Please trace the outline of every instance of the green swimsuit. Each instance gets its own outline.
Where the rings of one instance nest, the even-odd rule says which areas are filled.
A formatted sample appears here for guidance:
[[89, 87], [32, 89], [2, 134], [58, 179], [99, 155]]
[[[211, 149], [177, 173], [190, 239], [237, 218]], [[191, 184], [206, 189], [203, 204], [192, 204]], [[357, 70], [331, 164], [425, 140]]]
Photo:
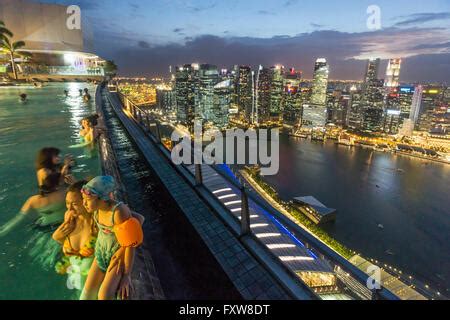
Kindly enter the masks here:
[[119, 202], [113, 207], [112, 212], [112, 226], [106, 226], [99, 223], [98, 218], [98, 210], [94, 214], [94, 219], [98, 226], [99, 230], [98, 236], [95, 248], [95, 257], [97, 261], [97, 264], [100, 270], [105, 273], [109, 266], [111, 260], [114, 255], [121, 246], [118, 242], [116, 237], [113, 231], [115, 210], [123, 203]]

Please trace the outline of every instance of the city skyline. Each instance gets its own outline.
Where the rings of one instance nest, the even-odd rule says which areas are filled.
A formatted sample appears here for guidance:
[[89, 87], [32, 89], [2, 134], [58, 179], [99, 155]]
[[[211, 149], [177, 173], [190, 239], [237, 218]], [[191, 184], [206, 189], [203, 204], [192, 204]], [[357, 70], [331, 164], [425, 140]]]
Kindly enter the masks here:
[[[383, 0], [376, 3], [381, 9], [381, 30], [375, 31], [368, 30], [367, 25], [369, 1], [349, 1], [344, 4], [304, 1], [264, 2], [254, 6], [252, 1], [229, 1], [222, 3], [215, 1], [175, 1], [129, 2], [112, 5], [112, 1], [98, 1], [94, 3], [87, 1], [45, 0], [51, 3], [80, 4], [83, 16], [89, 20], [96, 40], [96, 53], [115, 60], [120, 67], [119, 74], [126, 76], [147, 76], [168, 75], [169, 66], [181, 65], [187, 62], [211, 63], [223, 67], [238, 65], [256, 66], [260, 64], [269, 66], [280, 64], [302, 70], [305, 78], [312, 78], [313, 71], [309, 67], [318, 57], [325, 57], [331, 66], [330, 79], [362, 80], [366, 59], [374, 57], [383, 59], [381, 68], [385, 69], [388, 58], [403, 58], [401, 82], [447, 82], [450, 69], [450, 34], [447, 22], [450, 18], [450, 5], [448, 1], [436, 0], [421, 4], [397, 0], [395, 4]], [[126, 28], [121, 24], [111, 20], [111, 16], [121, 16], [128, 19]], [[338, 18], [332, 13], [340, 11]]]

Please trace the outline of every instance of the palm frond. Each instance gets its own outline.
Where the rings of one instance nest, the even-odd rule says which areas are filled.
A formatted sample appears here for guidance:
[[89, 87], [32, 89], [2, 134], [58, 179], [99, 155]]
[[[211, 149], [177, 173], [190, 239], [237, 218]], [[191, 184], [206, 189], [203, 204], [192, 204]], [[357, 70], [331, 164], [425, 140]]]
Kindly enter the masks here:
[[13, 33], [11, 31], [0, 24], [0, 36], [8, 35], [6, 36], [11, 37], [13, 36]]
[[14, 42], [12, 45], [12, 47], [15, 51], [25, 46], [25, 42], [23, 41], [16, 41], [18, 42]]

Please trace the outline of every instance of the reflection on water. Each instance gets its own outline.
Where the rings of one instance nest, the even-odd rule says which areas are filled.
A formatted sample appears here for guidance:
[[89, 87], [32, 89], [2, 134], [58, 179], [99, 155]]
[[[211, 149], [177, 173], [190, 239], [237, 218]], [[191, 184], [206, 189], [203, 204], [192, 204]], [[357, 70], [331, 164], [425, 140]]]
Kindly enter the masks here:
[[[64, 154], [71, 153], [76, 157], [77, 166], [74, 170], [76, 178], [81, 178], [99, 173], [98, 158], [93, 158], [82, 149], [67, 149], [69, 145], [78, 143], [79, 121], [85, 116], [94, 112], [94, 102], [87, 104], [83, 103], [78, 90], [87, 87], [93, 96], [96, 87], [81, 83], [68, 83], [66, 84], [49, 84], [43, 88], [23, 87], [0, 88], [0, 206], [2, 210], [0, 214], [0, 226], [18, 213], [24, 201], [38, 192], [34, 165], [35, 157], [39, 149], [43, 147], [52, 146], [60, 148]], [[0, 276], [2, 280], [0, 284], [0, 299], [67, 299], [73, 297], [73, 292], [66, 289], [66, 278], [58, 275], [52, 270], [44, 271], [31, 261], [29, 255], [30, 249], [27, 245], [35, 235], [28, 225], [22, 227], [4, 238], [0, 238]], [[19, 94], [25, 92], [28, 96], [28, 101], [24, 103], [18, 103]], [[65, 89], [69, 91], [69, 98], [64, 93]]]
[[[279, 191], [281, 197], [287, 200], [300, 196], [313, 195], [326, 205], [338, 209], [336, 223], [325, 227], [327, 231], [350, 248], [364, 255], [397, 267], [405, 272], [413, 275], [444, 291], [450, 288], [450, 166], [409, 157], [376, 152], [366, 149], [337, 146], [332, 142], [323, 144], [281, 136], [280, 151], [280, 171], [278, 175], [265, 179]], [[385, 229], [379, 228], [380, 223]]]

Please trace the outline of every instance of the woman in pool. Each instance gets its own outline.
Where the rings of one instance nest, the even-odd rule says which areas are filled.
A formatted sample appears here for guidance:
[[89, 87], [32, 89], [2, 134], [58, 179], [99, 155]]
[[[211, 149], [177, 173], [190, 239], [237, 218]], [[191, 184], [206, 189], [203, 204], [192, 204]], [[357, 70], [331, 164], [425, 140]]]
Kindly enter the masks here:
[[71, 183], [74, 179], [70, 174], [70, 170], [74, 163], [72, 156], [66, 156], [62, 165], [60, 164], [61, 160], [60, 154], [60, 150], [52, 147], [47, 147], [49, 148], [44, 148], [39, 151], [36, 161], [36, 171], [38, 183], [39, 188], [40, 188], [44, 180], [49, 176], [53, 175], [58, 177], [59, 182], [61, 185], [65, 182]]
[[97, 227], [92, 215], [86, 211], [83, 205], [83, 200], [81, 192], [82, 188], [88, 181], [80, 181], [69, 186], [66, 196], [66, 210], [64, 221], [53, 234], [53, 239], [62, 245], [62, 249], [64, 256], [55, 266], [58, 273], [63, 274], [69, 274], [69, 281], [75, 289], [82, 290], [88, 273], [94, 258], [94, 250], [98, 232]]
[[[118, 297], [122, 299], [128, 299], [130, 295], [131, 285], [131, 273], [134, 261], [135, 248], [142, 243], [143, 238], [141, 227], [143, 216], [138, 223], [128, 206], [122, 203], [113, 201], [111, 196], [115, 188], [115, 182], [113, 178], [109, 176], [102, 176], [95, 178], [85, 185], [82, 189], [83, 204], [88, 212], [92, 213], [99, 230], [97, 241], [95, 248], [95, 258], [90, 270], [80, 299], [85, 300], [110, 300]], [[120, 251], [123, 261], [123, 269], [120, 264], [114, 265], [113, 256]]]
[[69, 148], [79, 148], [91, 146], [91, 147], [94, 146], [95, 142], [98, 137], [98, 133], [96, 130], [98, 115], [95, 114], [88, 117], [83, 118], [81, 122], [82, 128], [80, 131], [80, 143], [76, 145], [69, 146]]
[[32, 219], [31, 228], [29, 231], [30, 237], [24, 247], [32, 258], [33, 262], [37, 263], [47, 270], [51, 269], [54, 266], [59, 255], [60, 249], [59, 245], [51, 239], [51, 235], [55, 228], [64, 220], [65, 204], [65, 189], [60, 187], [59, 177], [55, 175], [49, 175], [41, 185], [40, 194], [29, 198], [22, 207], [19, 213], [12, 219], [0, 228], [0, 236], [4, 236], [11, 232], [18, 226], [27, 220]]
[[4, 236], [11, 231], [21, 222], [27, 217], [36, 214], [35, 221], [35, 225], [42, 227], [53, 225], [62, 221], [64, 216], [64, 212], [65, 190], [61, 190], [59, 187], [59, 181], [58, 177], [54, 175], [49, 175], [44, 181], [40, 189], [40, 194], [30, 197], [24, 204], [21, 209], [19, 214], [3, 226], [0, 229], [0, 236]]

